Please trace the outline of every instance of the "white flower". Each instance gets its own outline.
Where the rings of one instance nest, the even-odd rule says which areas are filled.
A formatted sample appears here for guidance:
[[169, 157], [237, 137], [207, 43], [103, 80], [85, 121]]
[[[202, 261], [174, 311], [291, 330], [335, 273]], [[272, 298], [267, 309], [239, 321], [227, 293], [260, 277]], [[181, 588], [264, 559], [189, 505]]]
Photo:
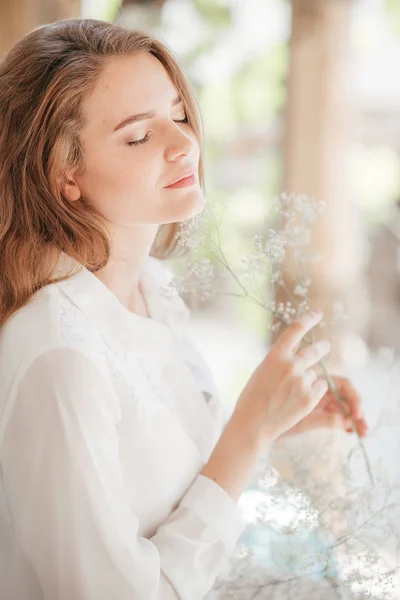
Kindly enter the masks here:
[[203, 246], [205, 239], [205, 233], [200, 230], [207, 222], [207, 218], [209, 214], [207, 206], [202, 212], [196, 215], [191, 219], [181, 222], [179, 229], [175, 237], [179, 246], [190, 248], [196, 250]]
[[308, 291], [308, 289], [307, 288], [297, 284], [293, 292], [295, 294], [293, 295], [304, 297], [307, 295]]
[[188, 285], [184, 277], [175, 277], [165, 286], [160, 286], [160, 295], [168, 299], [174, 298], [180, 294], [185, 294], [189, 293], [192, 289]]
[[284, 248], [288, 242], [281, 234], [277, 233], [274, 229], [270, 229], [267, 241], [264, 243], [262, 236], [257, 234], [252, 237], [252, 242], [257, 251], [256, 257], [259, 258], [261, 257], [266, 259], [273, 264], [281, 264], [285, 257], [285, 253]]
[[191, 262], [189, 266], [189, 274], [194, 275], [199, 279], [204, 280], [208, 280], [212, 278], [214, 273], [214, 267], [209, 259], [203, 259], [198, 262]]
[[200, 301], [205, 301], [214, 294], [213, 285], [214, 267], [209, 259], [203, 259], [198, 262], [191, 262], [188, 269], [189, 277], [196, 279], [196, 285], [195, 290], [198, 292]]

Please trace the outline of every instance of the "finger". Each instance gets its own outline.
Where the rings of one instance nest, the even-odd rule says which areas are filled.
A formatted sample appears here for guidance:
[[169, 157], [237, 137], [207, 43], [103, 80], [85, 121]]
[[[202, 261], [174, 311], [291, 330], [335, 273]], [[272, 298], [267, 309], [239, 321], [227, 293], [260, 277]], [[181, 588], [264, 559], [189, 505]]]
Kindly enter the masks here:
[[343, 429], [343, 420], [341, 416], [337, 414], [333, 414], [315, 413], [317, 414], [311, 415], [312, 419], [310, 424], [313, 429], [327, 428], [331, 429], [334, 428], [339, 429]]
[[[361, 437], [365, 437], [368, 431], [369, 427], [365, 420], [366, 419], [362, 419], [354, 420], [357, 432]], [[340, 416], [343, 420], [344, 427], [347, 432], [352, 433], [355, 431], [352, 418]], [[339, 414], [336, 408], [334, 414]]]
[[328, 382], [323, 378], [319, 378], [311, 385], [310, 395], [312, 407], [314, 409], [316, 408], [325, 394], [328, 388]]
[[354, 388], [350, 381], [347, 379], [342, 379], [340, 385], [340, 395], [344, 397], [348, 404], [350, 408], [354, 419], [363, 419], [363, 412], [361, 406], [362, 401], [360, 396]]
[[330, 389], [326, 395], [321, 404], [321, 408], [327, 412], [337, 412], [343, 414], [346, 418], [351, 416], [350, 408], [345, 398], [340, 396], [341, 400], [339, 402], [335, 396]]
[[357, 429], [358, 434], [362, 437], [365, 437], [367, 434], [369, 428], [367, 423], [366, 423], [365, 419], [360, 419], [355, 421]]
[[333, 407], [333, 402], [331, 396], [332, 392], [329, 388], [321, 400], [319, 407], [322, 410], [330, 412], [334, 412], [333, 408], [331, 411], [331, 407]]
[[[357, 430], [357, 434], [361, 437], [366, 437], [368, 432], [368, 427], [358, 427]], [[346, 427], [346, 429], [345, 429], [347, 433], [353, 433], [355, 432], [353, 427], [352, 426], [350, 427]]]
[[[339, 402], [333, 392], [329, 393], [325, 407], [325, 410], [336, 410], [339, 408], [346, 411], [346, 415], [352, 415], [354, 419], [363, 419], [364, 415], [361, 405], [361, 398], [347, 378], [335, 378], [334, 382], [342, 402]], [[342, 404], [344, 405], [342, 409]]]
[[306, 408], [306, 414], [310, 414], [311, 410], [315, 410], [316, 406], [320, 401], [321, 396], [325, 393], [327, 383], [325, 379], [319, 378], [315, 370], [310, 369], [299, 376], [295, 376], [287, 380], [288, 383], [281, 387], [283, 392], [284, 386], [288, 386], [288, 393], [293, 395], [296, 398], [300, 398], [304, 400], [303, 404]]
[[330, 352], [331, 348], [330, 342], [326, 340], [322, 340], [315, 343], [299, 351], [296, 356], [295, 363], [295, 368], [301, 371], [308, 369], [313, 366], [317, 363], [325, 356]]
[[289, 431], [292, 434], [298, 434], [306, 431], [320, 429], [324, 428], [333, 429], [343, 429], [343, 421], [339, 415], [335, 414], [313, 413], [306, 417]]
[[304, 374], [303, 378], [304, 378], [306, 385], [311, 389], [314, 383], [318, 378], [318, 375], [316, 371], [312, 369], [308, 369]]
[[287, 356], [292, 356], [295, 350], [300, 344], [303, 338], [322, 318], [323, 314], [319, 311], [310, 311], [303, 314], [283, 332], [275, 343], [275, 348], [281, 353]]
[[291, 401], [290, 415], [288, 419], [288, 429], [297, 425], [300, 421], [308, 416], [314, 409], [319, 400], [320, 396], [324, 394], [324, 386], [327, 385], [325, 380], [318, 379], [310, 386], [311, 382], [315, 377], [316, 373], [309, 370], [302, 378], [296, 377], [297, 378], [290, 377], [286, 378], [280, 389], [282, 397], [286, 398]]

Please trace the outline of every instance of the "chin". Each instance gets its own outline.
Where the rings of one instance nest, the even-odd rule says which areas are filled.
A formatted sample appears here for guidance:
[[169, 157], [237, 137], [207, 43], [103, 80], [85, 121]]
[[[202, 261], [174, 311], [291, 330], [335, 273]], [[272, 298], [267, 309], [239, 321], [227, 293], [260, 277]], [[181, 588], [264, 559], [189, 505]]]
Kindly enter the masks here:
[[200, 187], [197, 189], [176, 190], [167, 198], [162, 198], [162, 204], [164, 215], [160, 215], [161, 219], [165, 224], [168, 223], [181, 222], [191, 219], [204, 210], [206, 203], [204, 194]]
[[180, 222], [188, 220], [194, 217], [203, 211], [205, 207], [206, 203], [205, 199], [203, 195], [197, 195], [195, 198], [191, 197], [190, 201], [182, 202], [180, 207], [176, 207], [176, 211], [174, 211], [174, 216], [169, 219], [169, 222]]
[[206, 202], [205, 198], [203, 194], [199, 195], [196, 195], [196, 198], [189, 204], [188, 202], [186, 214], [188, 215], [183, 217], [182, 220], [185, 220], [193, 217], [200, 213], [204, 210], [206, 203]]

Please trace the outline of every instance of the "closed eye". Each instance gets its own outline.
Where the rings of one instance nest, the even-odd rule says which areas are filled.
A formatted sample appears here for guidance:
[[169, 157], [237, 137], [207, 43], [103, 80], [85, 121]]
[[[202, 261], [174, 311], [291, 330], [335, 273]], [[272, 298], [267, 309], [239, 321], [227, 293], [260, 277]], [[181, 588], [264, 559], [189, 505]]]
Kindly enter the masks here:
[[[140, 140], [135, 141], [127, 142], [128, 146], [135, 146], [141, 144], [143, 144], [148, 141], [149, 137], [149, 136], [147, 133], [146, 136]], [[174, 121], [174, 122], [182, 124], [186, 124], [188, 123], [188, 119], [187, 116], [183, 119]]]

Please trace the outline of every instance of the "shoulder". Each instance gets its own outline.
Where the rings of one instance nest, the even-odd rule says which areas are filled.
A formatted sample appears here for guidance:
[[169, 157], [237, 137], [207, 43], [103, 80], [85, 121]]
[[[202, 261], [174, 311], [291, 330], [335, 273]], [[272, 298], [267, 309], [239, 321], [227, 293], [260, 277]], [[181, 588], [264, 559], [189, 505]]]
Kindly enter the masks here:
[[[55, 362], [46, 370], [54, 372], [58, 360], [61, 364], [67, 355], [72, 359], [66, 363], [70, 369], [73, 359], [74, 353], [88, 356], [99, 364], [100, 354], [91, 349], [98, 349], [101, 338], [96, 330], [88, 321], [83, 313], [75, 309], [73, 305], [60, 291], [56, 285], [50, 284], [34, 294], [28, 302], [9, 318], [0, 330], [0, 417], [6, 401], [12, 389], [38, 357], [45, 353], [49, 360]], [[46, 360], [39, 363], [37, 368], [46, 368]], [[66, 351], [61, 361], [62, 350]]]
[[90, 342], [98, 343], [100, 335], [96, 335], [96, 329], [83, 311], [79, 310], [67, 296], [54, 284], [49, 284], [41, 289], [32, 296], [28, 302], [9, 318], [0, 330], [0, 370], [4, 360], [8, 363], [13, 356], [16, 363], [28, 355], [37, 353], [41, 347], [45, 348], [53, 346], [58, 347], [64, 345], [68, 346], [76, 342]]
[[5, 323], [0, 330], [0, 383], [6, 372], [17, 370], [19, 364], [29, 355], [33, 353], [41, 346], [45, 346], [52, 341], [58, 343], [58, 315], [59, 309], [58, 304], [59, 294], [55, 286], [45, 286], [33, 295], [26, 304], [14, 313]]
[[114, 426], [121, 418], [120, 404], [109, 379], [104, 375], [104, 371], [94, 355], [77, 348], [60, 346], [56, 347], [41, 347], [41, 348], [29, 356], [13, 381], [8, 394], [2, 400], [0, 419], [0, 439], [5, 440], [4, 435], [10, 423], [17, 424], [23, 429], [27, 426], [44, 436], [48, 435], [50, 429], [54, 435], [57, 425], [62, 424], [62, 434], [67, 427], [71, 435], [70, 425], [78, 425], [80, 431], [84, 430], [96, 432], [99, 421]]
[[105, 367], [99, 356], [88, 347], [75, 344], [57, 343], [56, 338], [48, 337], [47, 341], [43, 341], [35, 348], [31, 348], [18, 356], [19, 362], [15, 361], [12, 370], [6, 371], [2, 366], [0, 370], [0, 440], [12, 415], [36, 427], [35, 419], [39, 413], [44, 420], [58, 414], [61, 420], [70, 419], [81, 422], [86, 419], [87, 424], [93, 423], [100, 409], [103, 416], [115, 424], [120, 420], [121, 415], [119, 401]]

